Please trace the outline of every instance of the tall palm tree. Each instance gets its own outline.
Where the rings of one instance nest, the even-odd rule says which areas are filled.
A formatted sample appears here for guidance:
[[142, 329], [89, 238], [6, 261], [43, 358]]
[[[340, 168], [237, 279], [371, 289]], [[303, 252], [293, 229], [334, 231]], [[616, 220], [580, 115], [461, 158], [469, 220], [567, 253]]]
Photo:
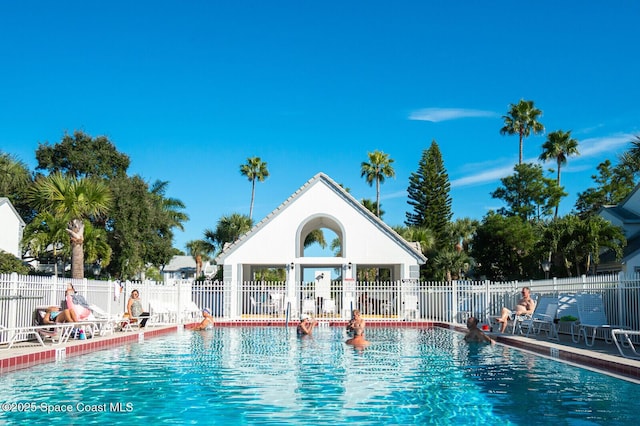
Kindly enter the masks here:
[[71, 266], [72, 278], [84, 279], [84, 219], [102, 215], [108, 213], [112, 200], [112, 195], [108, 187], [101, 181], [86, 178], [78, 179], [71, 177], [66, 177], [59, 172], [54, 174], [38, 179], [31, 188], [29, 192], [29, 199], [36, 210], [49, 212], [52, 216], [64, 220], [67, 224], [66, 230], [69, 235], [71, 244]]
[[391, 177], [395, 177], [395, 171], [392, 166], [394, 160], [390, 158], [388, 154], [376, 150], [373, 152], [368, 153], [369, 162], [361, 162], [361, 177], [365, 177], [366, 182], [372, 187], [374, 180], [376, 184], [376, 215], [380, 218], [380, 184], [384, 182], [385, 178]]
[[504, 124], [500, 131], [502, 135], [506, 134], [510, 135], [519, 134], [519, 164], [522, 164], [523, 158], [523, 139], [532, 133], [537, 134], [544, 132], [544, 126], [537, 120], [542, 113], [542, 111], [534, 107], [534, 101], [528, 101], [520, 100], [519, 104], [510, 104], [510, 109], [507, 115], [503, 116]]
[[[557, 163], [557, 185], [560, 186], [561, 166], [566, 164], [568, 156], [579, 155], [578, 146], [578, 140], [571, 138], [571, 131], [565, 132], [561, 130], [549, 133], [546, 141], [542, 146], [543, 151], [539, 158], [544, 161], [555, 159]], [[556, 205], [554, 218], [557, 218], [558, 214], [558, 205]]]
[[255, 189], [255, 180], [262, 182], [270, 175], [267, 168], [267, 163], [261, 160], [260, 157], [252, 157], [247, 159], [247, 163], [240, 166], [240, 171], [241, 175], [245, 176], [252, 184], [252, 188], [249, 218], [252, 219], [252, 215], [254, 203]]

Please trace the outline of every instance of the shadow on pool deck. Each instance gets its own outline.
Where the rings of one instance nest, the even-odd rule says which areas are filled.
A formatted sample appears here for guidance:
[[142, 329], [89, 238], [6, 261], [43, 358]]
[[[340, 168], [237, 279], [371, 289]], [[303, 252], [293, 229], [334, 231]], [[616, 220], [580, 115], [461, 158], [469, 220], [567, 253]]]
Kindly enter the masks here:
[[[545, 356], [577, 364], [581, 366], [626, 378], [640, 383], [640, 360], [634, 360], [622, 357], [614, 344], [608, 344], [597, 339], [593, 347], [586, 347], [583, 341], [577, 344], [573, 343], [569, 334], [560, 334], [559, 342], [548, 340], [544, 334], [531, 337], [497, 333], [487, 333], [499, 343], [533, 352]], [[0, 374], [46, 362], [52, 362], [62, 357], [69, 357], [134, 342], [177, 331], [182, 325], [153, 326], [141, 332], [116, 332], [111, 335], [85, 340], [72, 340], [60, 346], [47, 344], [45, 348], [36, 341], [16, 343], [10, 350], [0, 346]], [[409, 327], [413, 328], [437, 326], [463, 332], [466, 328], [458, 324], [438, 323], [419, 321], [367, 321], [367, 327]], [[229, 322], [217, 321], [216, 326], [284, 326], [284, 321], [237, 321]], [[343, 327], [346, 321], [324, 321], [324, 325]], [[297, 325], [297, 321], [291, 321], [288, 326], [293, 327]]]

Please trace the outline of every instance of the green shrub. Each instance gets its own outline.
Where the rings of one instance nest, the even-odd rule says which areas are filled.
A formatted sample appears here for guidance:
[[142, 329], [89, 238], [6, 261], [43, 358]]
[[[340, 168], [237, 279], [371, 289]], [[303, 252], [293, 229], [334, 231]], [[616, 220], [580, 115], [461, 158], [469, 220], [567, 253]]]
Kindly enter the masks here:
[[0, 273], [10, 273], [15, 272], [22, 275], [26, 275], [29, 274], [31, 268], [20, 259], [12, 254], [0, 250]]

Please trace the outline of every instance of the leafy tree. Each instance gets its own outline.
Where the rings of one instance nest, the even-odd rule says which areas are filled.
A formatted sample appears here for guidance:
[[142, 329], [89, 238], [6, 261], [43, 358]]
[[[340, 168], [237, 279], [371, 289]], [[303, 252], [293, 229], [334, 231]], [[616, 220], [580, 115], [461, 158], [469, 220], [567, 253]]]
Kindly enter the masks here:
[[475, 260], [478, 273], [491, 280], [499, 281], [523, 279], [527, 279], [536, 273], [541, 253], [536, 249], [540, 233], [536, 231], [534, 225], [518, 216], [504, 216], [490, 211], [483, 219], [475, 233], [470, 254]]
[[247, 159], [247, 163], [240, 166], [240, 173], [248, 179], [252, 184], [251, 202], [250, 205], [249, 219], [252, 219], [252, 215], [254, 203], [255, 189], [255, 184], [256, 180], [262, 182], [269, 176], [269, 172], [267, 168], [267, 163], [261, 160], [260, 157], [252, 157]]
[[167, 264], [177, 252], [172, 246], [173, 233], [172, 229], [176, 224], [176, 216], [172, 209], [167, 209], [164, 199], [158, 192], [154, 192], [144, 180], [138, 176], [131, 177], [123, 176], [109, 180], [109, 184], [113, 193], [117, 195], [114, 200], [114, 206], [105, 225], [109, 235], [109, 243], [113, 250], [112, 261], [108, 268], [109, 273], [121, 279], [133, 278], [145, 273], [148, 264], [159, 266]]
[[395, 171], [392, 166], [394, 160], [390, 158], [388, 154], [377, 150], [373, 152], [369, 152], [368, 155], [369, 162], [361, 162], [361, 177], [364, 177], [369, 186], [373, 186], [374, 180], [376, 184], [376, 208], [374, 213], [379, 217], [381, 217], [380, 206], [380, 184], [384, 182], [386, 178], [395, 177]]
[[71, 266], [72, 278], [84, 278], [84, 237], [85, 219], [106, 214], [111, 206], [112, 196], [108, 188], [103, 182], [92, 179], [77, 179], [72, 177], [68, 178], [59, 173], [55, 173], [46, 177], [42, 177], [37, 180], [29, 192], [29, 198], [36, 210], [50, 212], [54, 217], [64, 219], [67, 223], [67, 231], [69, 235], [71, 244]]
[[491, 194], [493, 198], [501, 199], [507, 204], [507, 208], [499, 208], [498, 213], [509, 216], [517, 215], [526, 220], [536, 219], [540, 220], [551, 215], [554, 207], [558, 204], [561, 198], [566, 195], [553, 179], [544, 178], [541, 165], [527, 163], [514, 166], [515, 174], [501, 179], [502, 186], [497, 189]]
[[29, 170], [26, 164], [15, 157], [0, 151], [0, 196], [7, 197], [25, 222], [30, 222], [34, 214], [33, 210], [29, 206], [26, 195], [29, 187], [33, 181]]
[[81, 131], [76, 131], [71, 135], [65, 133], [61, 141], [53, 146], [46, 143], [40, 143], [36, 153], [36, 158], [38, 162], [37, 170], [47, 170], [53, 173], [59, 172], [73, 177], [77, 179], [83, 177], [99, 177], [107, 179], [125, 175], [130, 163], [130, 158], [126, 155], [118, 152], [112, 142], [105, 136], [93, 137]]
[[[549, 133], [545, 142], [542, 146], [543, 151], [539, 158], [543, 161], [554, 159], [557, 164], [557, 185], [560, 187], [561, 166], [566, 164], [568, 156], [579, 155], [578, 146], [578, 140], [571, 138], [571, 131], [565, 132], [561, 130]], [[559, 203], [555, 208], [554, 218], [557, 218]]]
[[12, 254], [0, 250], [0, 274], [5, 274], [14, 272], [21, 275], [27, 275], [30, 271], [30, 267], [21, 260]]
[[523, 142], [524, 138], [530, 136], [531, 132], [538, 134], [544, 132], [544, 127], [537, 119], [542, 115], [542, 111], [536, 108], [533, 101], [520, 100], [519, 104], [510, 104], [510, 108], [508, 114], [502, 117], [504, 121], [504, 126], [500, 129], [500, 134], [505, 135], [512, 135], [517, 134], [519, 137], [519, 166], [523, 161]]
[[597, 166], [598, 174], [590, 176], [598, 186], [589, 188], [583, 192], [579, 193], [576, 202], [575, 207], [580, 217], [584, 218], [596, 214], [599, 209], [605, 205], [615, 205], [622, 201], [635, 187], [632, 170], [627, 166], [622, 163], [616, 167], [612, 167], [610, 160], [606, 160]]
[[434, 233], [438, 244], [444, 244], [446, 239], [446, 229], [452, 216], [449, 178], [445, 168], [439, 148], [434, 139], [428, 149], [424, 150], [418, 166], [418, 170], [410, 175], [408, 191], [408, 204], [413, 207], [413, 213], [406, 212], [406, 225], [413, 227], [430, 228]]

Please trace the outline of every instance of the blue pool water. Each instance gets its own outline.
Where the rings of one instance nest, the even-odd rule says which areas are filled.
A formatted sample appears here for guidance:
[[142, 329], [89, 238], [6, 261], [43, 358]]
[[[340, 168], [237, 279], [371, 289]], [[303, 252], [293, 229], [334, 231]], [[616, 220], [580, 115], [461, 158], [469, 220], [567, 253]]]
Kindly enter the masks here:
[[267, 424], [320, 425], [343, 424], [447, 424], [554, 425], [635, 424], [640, 398], [640, 385], [498, 345], [465, 344], [460, 333], [442, 329], [367, 329], [370, 346], [361, 352], [344, 344], [344, 330], [336, 328], [317, 328], [312, 338], [298, 338], [293, 328], [256, 327], [252, 328], [223, 328], [202, 332], [186, 331], [152, 339], [3, 375], [0, 385], [0, 402], [13, 404], [12, 411], [0, 410], [0, 424], [45, 423], [50, 426], [76, 424]]

